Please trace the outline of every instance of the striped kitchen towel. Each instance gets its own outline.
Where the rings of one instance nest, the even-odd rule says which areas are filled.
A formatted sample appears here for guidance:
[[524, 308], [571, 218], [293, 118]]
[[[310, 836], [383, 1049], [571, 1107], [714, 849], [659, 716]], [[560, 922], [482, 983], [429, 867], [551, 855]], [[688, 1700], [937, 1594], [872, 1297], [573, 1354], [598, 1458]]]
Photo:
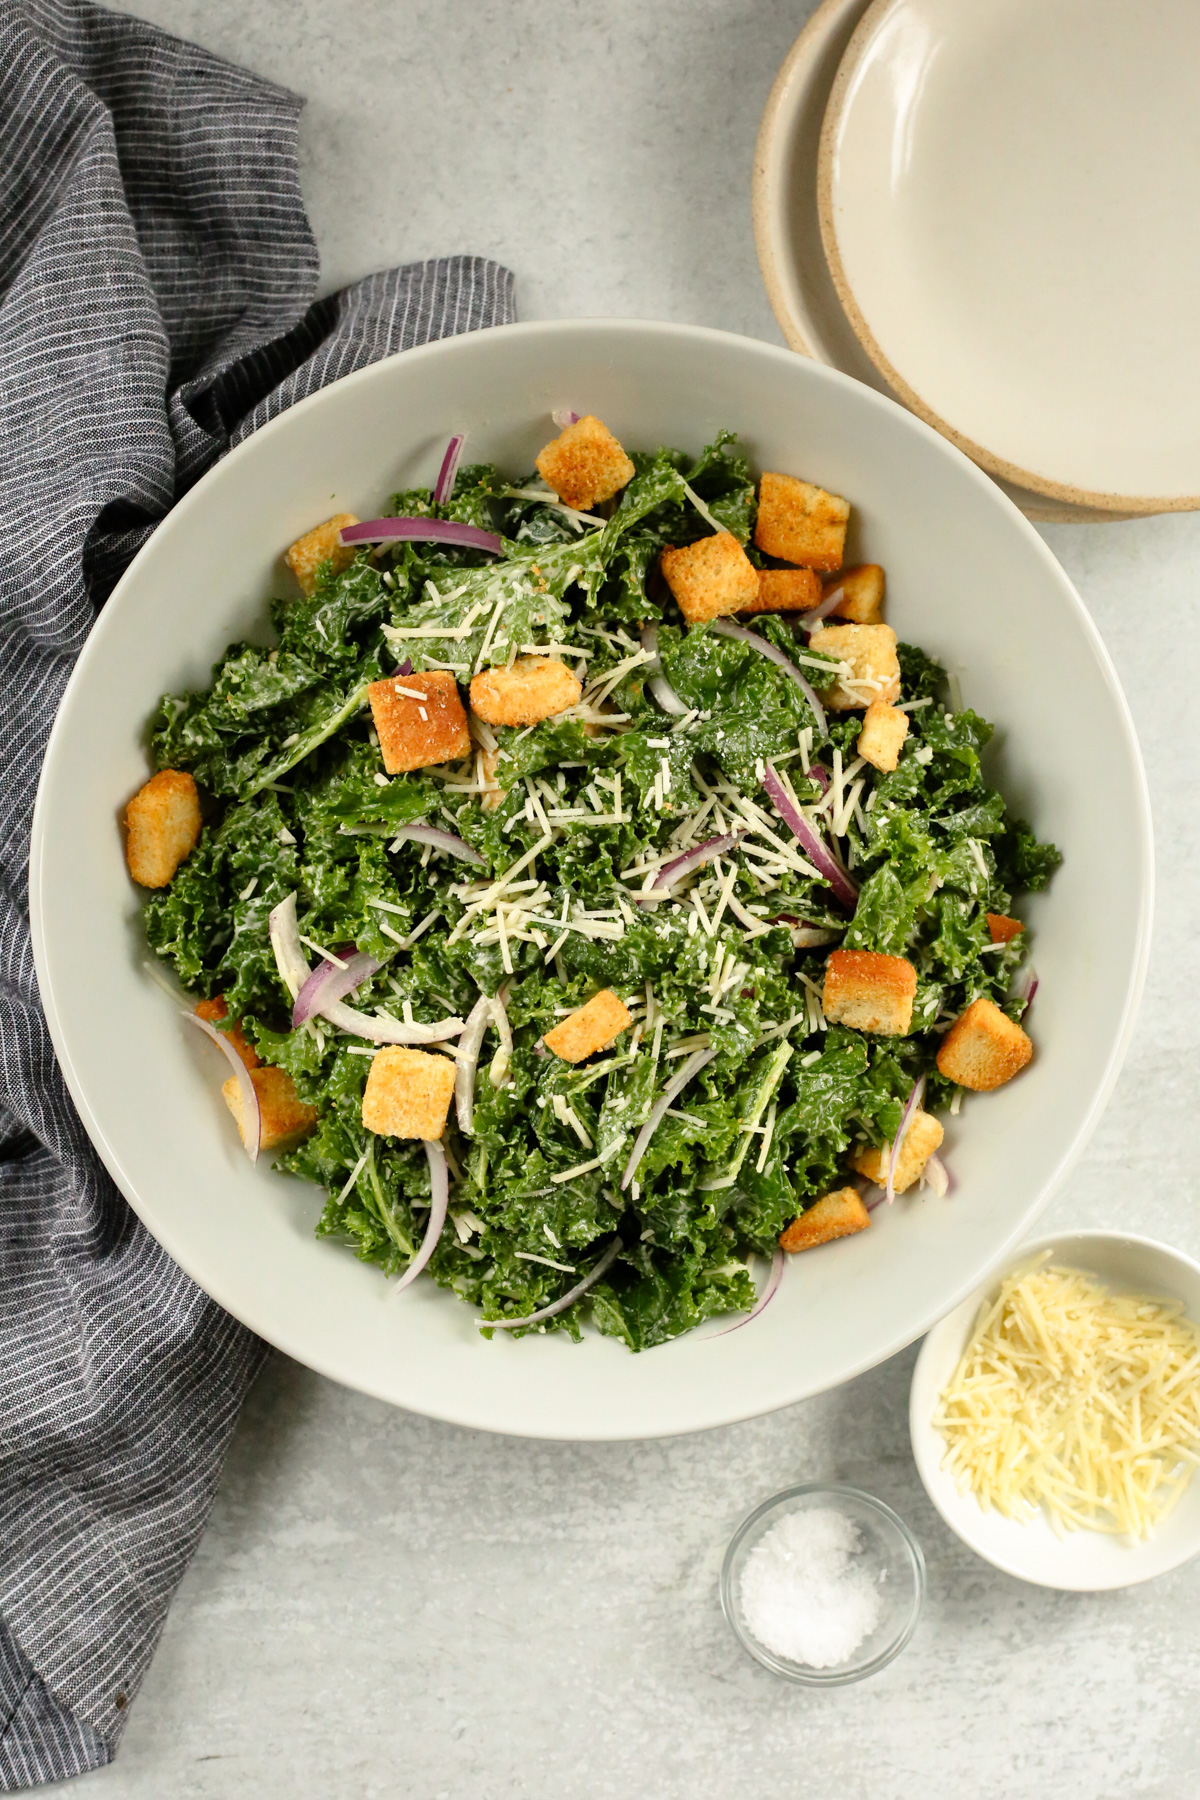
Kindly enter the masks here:
[[457, 257], [391, 270], [314, 303], [319, 267], [296, 176], [298, 98], [142, 23], [74, 0], [0, 1], [0, 945], [0, 1790], [90, 1770], [111, 1760], [173, 1594], [201, 1534], [246, 1389], [265, 1347], [196, 1288], [136, 1220], [100, 1165], [63, 1087], [39, 1005], [30, 947], [26, 877], [31, 815], [44, 744], [75, 658], [114, 581], [175, 500], [233, 444], [297, 399], [363, 364], [421, 342], [512, 320], [512, 275], [482, 258]]

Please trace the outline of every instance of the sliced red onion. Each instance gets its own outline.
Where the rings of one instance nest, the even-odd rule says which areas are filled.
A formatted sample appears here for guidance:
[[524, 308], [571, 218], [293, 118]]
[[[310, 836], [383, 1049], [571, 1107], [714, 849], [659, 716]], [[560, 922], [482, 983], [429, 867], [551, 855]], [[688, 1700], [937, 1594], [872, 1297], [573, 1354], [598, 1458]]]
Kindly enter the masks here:
[[713, 1060], [717, 1053], [715, 1047], [694, 1052], [686, 1061], [655, 1104], [638, 1133], [621, 1180], [622, 1192], [628, 1187], [657, 1128], [673, 1101], [699, 1070]]
[[845, 594], [844, 586], [838, 585], [818, 603], [816, 607], [804, 613], [799, 620], [800, 627], [809, 635], [816, 625], [834, 610]]
[[455, 1097], [459, 1129], [467, 1136], [473, 1135], [474, 1082], [483, 1040], [491, 1014], [489, 996], [481, 994], [468, 1015], [465, 1027], [456, 1049]]
[[656, 658], [652, 673], [646, 684], [648, 690], [661, 709], [669, 715], [679, 717], [686, 715], [690, 710], [666, 678], [657, 659], [658, 627], [652, 624], [645, 627], [641, 634], [641, 646]]
[[434, 505], [444, 506], [448, 503], [452, 495], [464, 438], [461, 433], [451, 437], [444, 456], [432, 496]]
[[507, 1083], [514, 1045], [514, 1040], [506, 1009], [506, 1000], [510, 984], [506, 982], [489, 1001], [491, 1017], [500, 1041], [500, 1046], [493, 1058], [489, 1073], [494, 1086], [501, 1086]]
[[406, 658], [403, 663], [398, 666], [394, 673], [394, 678], [402, 678], [413, 673], [412, 661]]
[[486, 867], [486, 859], [477, 851], [468, 845], [460, 838], [444, 830], [421, 823], [399, 826], [392, 841], [411, 840], [429, 844], [463, 860]]
[[823, 794], [828, 791], [830, 783], [830, 775], [820, 763], [812, 763], [808, 772], [810, 778], [815, 781]]
[[325, 959], [308, 977], [296, 997], [292, 1017], [293, 1030], [304, 1023], [314, 1014], [321, 1012], [326, 1003], [339, 1000], [356, 989], [381, 966], [378, 960], [367, 953], [355, 952], [342, 967]]
[[732, 849], [740, 842], [744, 833], [732, 833], [710, 839], [674, 859], [659, 870], [655, 888], [646, 891], [644, 898], [659, 898], [680, 880], [697, 868]]
[[802, 845], [810, 859], [839, 900], [852, 909], [857, 903], [859, 888], [837, 862], [825, 844], [790, 798], [772, 764], [768, 762], [765, 766], [763, 785], [778, 813]]
[[924, 1176], [938, 1197], [946, 1197], [954, 1184], [949, 1171], [938, 1154], [934, 1153], [929, 1158], [924, 1169]]
[[760, 1315], [774, 1297], [780, 1285], [785, 1264], [785, 1254], [782, 1248], [777, 1246], [773, 1256], [770, 1270], [763, 1291], [746, 1317], [716, 1333], [712, 1334], [713, 1339], [726, 1335], [747, 1325]]
[[745, 643], [782, 669], [797, 684], [812, 709], [820, 735], [827, 736], [827, 724], [825, 712], [816, 692], [797, 666], [780, 650], [760, 634], [719, 617], [710, 627], [716, 634]]
[[466, 1027], [462, 1018], [451, 1017], [429, 1024], [414, 1022], [410, 1024], [388, 1015], [369, 1015], [338, 1001], [329, 1001], [320, 1008], [320, 1016], [339, 1030], [382, 1044], [416, 1045], [443, 1042], [457, 1038]]
[[885, 1199], [885, 1190], [877, 1184], [867, 1184], [861, 1191], [863, 1202], [868, 1213], [874, 1211]]
[[517, 1329], [537, 1323], [563, 1311], [577, 1300], [606, 1273], [622, 1247], [622, 1239], [617, 1236], [587, 1275], [559, 1299], [528, 1315], [501, 1319], [477, 1319], [480, 1330], [505, 1329]]
[[423, 1140], [431, 1175], [431, 1209], [421, 1247], [397, 1283], [394, 1293], [399, 1293], [415, 1280], [429, 1262], [440, 1238], [447, 1216], [449, 1192], [448, 1172], [445, 1153], [439, 1141]]
[[898, 1128], [890, 1149], [885, 1186], [885, 1197], [889, 1205], [893, 1203], [895, 1196], [895, 1178], [901, 1149], [913, 1118], [924, 1096], [926, 1078], [923, 1074], [915, 1083], [906, 1101]]
[[551, 412], [552, 422], [562, 430], [579, 421], [580, 415], [570, 409], [558, 408]]
[[226, 1034], [220, 1032], [208, 1021], [201, 1018], [193, 1012], [183, 1012], [182, 1017], [198, 1028], [217, 1046], [230, 1064], [237, 1079], [242, 1103], [242, 1118], [244, 1146], [252, 1164], [257, 1162], [261, 1143], [261, 1109], [250, 1071]]
[[339, 542], [348, 546], [404, 540], [436, 542], [462, 547], [478, 548], [501, 556], [505, 550], [502, 538], [498, 535], [464, 523], [417, 517], [399, 517], [373, 520], [343, 528], [339, 534]]
[[280, 977], [294, 1002], [312, 972], [299, 937], [296, 907], [296, 894], [292, 893], [272, 910], [268, 918], [269, 936]]
[[656, 675], [649, 678], [646, 684], [647, 689], [662, 711], [671, 716], [682, 717], [690, 710], [671, 686], [665, 675]]
[[1028, 1011], [1040, 984], [1038, 975], [1033, 966], [1027, 964], [1018, 973], [1013, 985], [1012, 997], [1023, 1002], [1022, 1019]]

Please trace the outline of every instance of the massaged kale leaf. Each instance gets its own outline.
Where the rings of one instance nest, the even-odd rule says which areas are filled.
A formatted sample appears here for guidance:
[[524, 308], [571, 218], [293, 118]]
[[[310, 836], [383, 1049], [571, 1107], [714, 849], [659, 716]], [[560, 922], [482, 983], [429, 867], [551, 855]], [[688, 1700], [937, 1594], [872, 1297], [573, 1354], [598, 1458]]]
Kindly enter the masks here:
[[[537, 476], [509, 480], [488, 464], [463, 468], [444, 508], [423, 488], [393, 495], [392, 512], [453, 518], [501, 534], [504, 555], [408, 541], [323, 566], [311, 591], [274, 604], [274, 644], [232, 644], [204, 690], [164, 698], [150, 728], [156, 765], [193, 772], [208, 810], [200, 845], [144, 908], [148, 942], [196, 998], [223, 994], [264, 1063], [284, 1069], [318, 1121], [280, 1164], [314, 1186], [313, 1228], [391, 1276], [406, 1269], [423, 1238], [432, 1193], [422, 1144], [369, 1133], [360, 1113], [374, 1046], [317, 1018], [297, 1030], [266, 927], [270, 911], [293, 894], [306, 952], [367, 950], [379, 967], [351, 996], [356, 1009], [424, 1022], [468, 1015], [482, 994], [496, 999], [476, 1071], [473, 1132], [447, 1126], [451, 1214], [428, 1268], [433, 1280], [491, 1319], [524, 1317], [560, 1299], [620, 1237], [618, 1257], [584, 1298], [534, 1328], [580, 1333], [584, 1317], [637, 1351], [754, 1304], [756, 1263], [803, 1208], [849, 1179], [848, 1157], [893, 1138], [915, 1079], [929, 1077], [927, 1107], [950, 1100], [934, 1062], [945, 1026], [979, 995], [1021, 1012], [1009, 995], [1027, 935], [993, 945], [986, 914], [1010, 914], [1017, 894], [1045, 886], [1061, 857], [1008, 811], [984, 773], [990, 726], [969, 710], [949, 710], [943, 669], [915, 646], [898, 646], [909, 732], [896, 770], [882, 775], [856, 754], [862, 712], [817, 717], [800, 687], [752, 647], [683, 621], [657, 569], [660, 552], [721, 528], [750, 543], [757, 502], [748, 464], [724, 432], [696, 458], [671, 448], [633, 456], [635, 475], [616, 502], [587, 518], [537, 496]], [[468, 758], [390, 778], [383, 771], [366, 688], [399, 666], [452, 671], [463, 689], [476, 671], [536, 653], [557, 655], [579, 673], [580, 704], [532, 727], [479, 727]], [[837, 946], [907, 957], [919, 974], [911, 1033], [894, 1039], [828, 1024], [821, 1003], [826, 957]], [[860, 886], [854, 913], [839, 903], [776, 812], [762, 783], [768, 761], [785, 779]], [[607, 987], [625, 1002], [632, 1023], [605, 1052], [572, 1065], [540, 1041], [564, 1016]], [[622, 1179], [638, 1134], [670, 1081], [698, 1051], [712, 1051], [661, 1119], [630, 1180]], [[708, 839], [734, 835], [738, 846], [670, 884], [671, 861]], [[484, 859], [475, 864], [403, 834], [414, 823], [437, 826]], [[756, 616], [754, 630], [788, 654], [808, 653], [785, 616]], [[665, 713], [647, 683], [662, 674], [683, 712]]]

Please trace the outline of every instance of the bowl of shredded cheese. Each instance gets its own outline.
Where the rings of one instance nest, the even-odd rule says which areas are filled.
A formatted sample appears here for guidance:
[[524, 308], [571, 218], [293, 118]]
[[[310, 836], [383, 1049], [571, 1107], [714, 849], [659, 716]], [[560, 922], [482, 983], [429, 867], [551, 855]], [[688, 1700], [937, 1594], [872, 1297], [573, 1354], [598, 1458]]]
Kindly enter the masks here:
[[842, 1686], [878, 1672], [896, 1657], [915, 1632], [924, 1598], [925, 1572], [921, 1549], [904, 1522], [883, 1501], [850, 1486], [808, 1483], [789, 1488], [762, 1502], [742, 1521], [727, 1550], [721, 1574], [721, 1601], [727, 1620], [744, 1649], [772, 1673], [807, 1687]]
[[945, 1318], [927, 1337], [915, 1367], [910, 1395], [910, 1428], [916, 1463], [930, 1498], [948, 1524], [976, 1553], [1019, 1579], [1064, 1590], [1091, 1591], [1126, 1586], [1169, 1572], [1200, 1552], [1200, 1483], [1192, 1479], [1200, 1454], [1200, 1264], [1165, 1245], [1121, 1232], [1073, 1233], [1026, 1246], [1007, 1269]]

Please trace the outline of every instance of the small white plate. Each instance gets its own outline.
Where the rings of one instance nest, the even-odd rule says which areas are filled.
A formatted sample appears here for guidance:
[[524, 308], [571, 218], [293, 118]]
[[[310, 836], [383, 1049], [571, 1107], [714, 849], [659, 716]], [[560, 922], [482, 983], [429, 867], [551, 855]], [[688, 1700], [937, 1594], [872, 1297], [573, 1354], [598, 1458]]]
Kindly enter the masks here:
[[833, 86], [821, 141], [818, 192], [824, 248], [842, 305], [864, 348], [893, 391], [993, 473], [1060, 500], [1126, 513], [1200, 507], [1200, 236], [1200, 108], [1196, 104], [1200, 11], [1192, 0], [1111, 0], [1099, 12], [1091, 0], [876, 0], [855, 31]]
[[1200, 1321], [1200, 1264], [1170, 1247], [1147, 1238], [1106, 1231], [1087, 1231], [1036, 1240], [1022, 1247], [993, 1278], [940, 1322], [927, 1336], [914, 1369], [910, 1392], [910, 1433], [916, 1465], [929, 1496], [947, 1524], [977, 1554], [1005, 1572], [1030, 1583], [1070, 1591], [1097, 1591], [1133, 1585], [1175, 1569], [1200, 1552], [1200, 1480], [1194, 1478], [1159, 1532], [1139, 1544], [1099, 1532], [1075, 1531], [1060, 1539], [1042, 1514], [1025, 1525], [983, 1510], [973, 1493], [960, 1493], [952, 1476], [941, 1467], [946, 1442], [930, 1423], [938, 1396], [951, 1377], [965, 1348], [981, 1301], [1012, 1270], [1048, 1248], [1055, 1261], [1089, 1271], [1114, 1288], [1182, 1300], [1192, 1318]]
[[[772, 309], [790, 347], [896, 398], [860, 343], [842, 307], [824, 254], [817, 201], [817, 157], [826, 108], [843, 53], [870, 0], [822, 0], [798, 37], [778, 73], [763, 113], [756, 149], [753, 182], [753, 221], [760, 268]], [[1010, 483], [1002, 483], [1012, 499], [1033, 519], [1057, 522], [1094, 522], [1114, 515], [1049, 499]]]

